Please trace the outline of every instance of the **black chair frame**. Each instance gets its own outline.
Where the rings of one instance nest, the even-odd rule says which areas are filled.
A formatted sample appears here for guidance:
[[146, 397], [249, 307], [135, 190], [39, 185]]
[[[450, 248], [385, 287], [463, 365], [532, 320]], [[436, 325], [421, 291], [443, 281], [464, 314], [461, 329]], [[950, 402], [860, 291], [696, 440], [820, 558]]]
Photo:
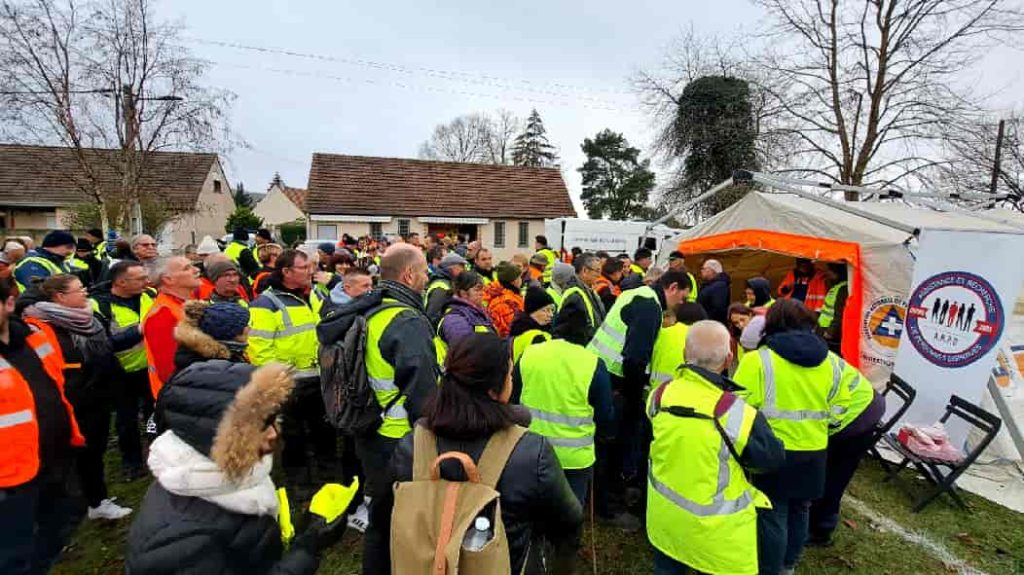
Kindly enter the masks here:
[[886, 397], [891, 393], [900, 398], [904, 402], [890, 417], [880, 420], [872, 434], [871, 445], [868, 451], [868, 455], [876, 459], [886, 473], [891, 472], [891, 466], [878, 452], [876, 445], [892, 428], [903, 416], [912, 404], [916, 397], [916, 391], [907, 381], [892, 373], [881, 396]]

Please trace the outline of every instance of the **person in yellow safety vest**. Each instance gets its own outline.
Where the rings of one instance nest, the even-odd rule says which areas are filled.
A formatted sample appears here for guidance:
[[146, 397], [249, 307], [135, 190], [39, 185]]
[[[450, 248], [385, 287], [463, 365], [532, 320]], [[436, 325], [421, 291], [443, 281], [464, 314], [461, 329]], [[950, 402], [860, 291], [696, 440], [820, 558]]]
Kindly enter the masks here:
[[684, 364], [685, 342], [690, 326], [699, 321], [708, 319], [707, 314], [702, 306], [696, 303], [684, 302], [672, 310], [665, 310], [663, 323], [655, 342], [650, 364], [650, 389], [674, 379], [677, 371]]
[[453, 295], [446, 306], [439, 323], [437, 333], [446, 350], [459, 341], [475, 333], [497, 333], [483, 306], [484, 291], [482, 278], [475, 272], [467, 271], [462, 273], [453, 280]]
[[764, 344], [756, 352], [746, 353], [734, 376], [735, 381], [745, 389], [738, 394], [765, 415], [774, 432], [786, 447], [786, 464], [775, 473], [755, 476], [754, 484], [771, 498], [774, 508], [759, 515], [760, 546], [759, 551], [761, 574], [789, 573], [795, 568], [807, 538], [809, 504], [824, 494], [829, 424], [834, 410], [840, 410], [849, 404], [849, 387], [841, 385], [843, 374], [842, 360], [830, 352], [824, 341], [814, 333], [816, 318], [801, 302], [789, 299], [776, 302], [769, 310], [765, 320]]
[[[671, 271], [664, 273], [655, 286], [645, 286], [623, 291], [588, 345], [604, 362], [612, 377], [612, 388], [620, 393], [623, 404], [616, 447], [626, 455], [607, 462], [608, 477], [598, 478], [598, 489], [611, 489], [617, 496], [626, 491], [622, 479], [642, 486], [640, 442], [643, 411], [643, 390], [648, 384], [648, 370], [656, 339], [661, 326], [664, 310], [674, 309], [686, 299], [691, 289], [689, 278], [684, 272]], [[619, 510], [606, 507], [611, 500], [611, 493], [600, 493], [597, 499], [598, 513], [607, 519], [621, 521]]]
[[19, 261], [15, 267], [14, 276], [19, 292], [23, 293], [33, 284], [33, 280], [42, 280], [52, 275], [72, 272], [67, 262], [68, 258], [75, 253], [76, 241], [72, 234], [63, 230], [55, 230], [48, 233], [44, 238], [41, 246], [28, 252], [26, 256]]
[[376, 289], [357, 298], [325, 319], [318, 331], [324, 344], [342, 339], [358, 315], [366, 318], [365, 365], [369, 383], [382, 410], [381, 424], [377, 431], [355, 437], [356, 454], [361, 461], [366, 481], [363, 492], [370, 497], [370, 522], [364, 537], [363, 573], [389, 573], [389, 551], [392, 480], [388, 466], [395, 444], [412, 429], [411, 425], [422, 416], [426, 401], [436, 391], [440, 375], [434, 329], [424, 312], [422, 293], [428, 281], [427, 262], [421, 250], [412, 244], [398, 243], [387, 248], [381, 260], [379, 285]]
[[553, 332], [554, 339], [528, 346], [513, 369], [513, 396], [511, 402], [518, 403], [527, 408], [531, 415], [530, 430], [547, 438], [553, 448], [569, 484], [581, 505], [585, 502], [593, 474], [593, 467], [596, 460], [595, 443], [598, 435], [608, 437], [614, 420], [614, 406], [608, 371], [595, 354], [584, 347], [588, 340], [586, 330], [578, 323], [563, 323]]
[[477, 253], [473, 263], [473, 271], [480, 275], [484, 283], [485, 288], [491, 283], [497, 280], [493, 266], [493, 254], [489, 249], [481, 248]]
[[785, 460], [785, 450], [763, 414], [739, 397], [740, 387], [720, 374], [731, 362], [729, 333], [721, 323], [705, 319], [690, 326], [685, 345], [685, 363], [676, 378], [655, 388], [647, 403], [653, 433], [648, 476], [646, 526], [648, 538], [655, 549], [654, 573], [700, 573], [738, 575], [758, 573], [758, 510], [769, 508], [772, 503], [748, 480], [748, 475], [777, 469]]
[[[310, 487], [318, 475], [324, 478], [337, 471], [336, 430], [325, 421], [325, 408], [321, 397], [318, 361], [319, 346], [316, 330], [320, 317], [321, 297], [312, 288], [313, 260], [302, 251], [285, 249], [277, 259], [277, 267], [267, 289], [249, 305], [250, 314], [248, 355], [253, 364], [259, 366], [274, 362], [282, 363], [293, 368], [296, 383], [293, 400], [288, 403], [283, 411], [282, 432], [285, 442], [281, 463], [292, 487]], [[307, 445], [312, 445], [316, 461], [307, 461]], [[318, 473], [306, 476], [311, 463]]]
[[854, 367], [840, 360], [843, 370], [841, 385], [849, 390], [848, 402], [832, 411], [833, 420], [830, 425], [824, 495], [811, 504], [809, 523], [809, 545], [826, 546], [830, 544], [832, 534], [838, 524], [842, 496], [863, 457], [872, 446], [876, 426], [884, 415], [886, 406], [884, 397], [875, 390], [870, 381]]
[[104, 239], [104, 234], [102, 230], [98, 228], [91, 228], [85, 232], [84, 239], [88, 241], [91, 250], [97, 259], [102, 261], [110, 259], [107, 250], [107, 243]]
[[465, 271], [468, 262], [458, 254], [453, 252], [444, 256], [431, 277], [423, 294], [423, 305], [427, 316], [436, 327], [446, 305], [452, 296], [452, 281]]
[[572, 330], [585, 332], [588, 341], [604, 320], [606, 314], [606, 310], [599, 295], [594, 291], [594, 287], [602, 276], [598, 258], [594, 254], [584, 253], [574, 259], [573, 267], [574, 273], [562, 294], [562, 302], [553, 321], [553, 326], [568, 323], [580, 324]]
[[543, 256], [545, 263], [540, 281], [543, 286], [547, 286], [551, 281], [551, 275], [553, 271], [555, 262], [560, 260], [557, 253], [549, 247], [547, 238], [543, 235], [539, 235], [535, 237], [535, 255]]
[[524, 300], [524, 311], [517, 316], [510, 326], [510, 336], [512, 344], [512, 356], [513, 362], [518, 361], [528, 346], [551, 339], [551, 323], [554, 313], [554, 303], [546, 291], [538, 287], [529, 287], [526, 292]]
[[224, 254], [233, 262], [238, 266], [242, 274], [249, 278], [253, 277], [260, 271], [260, 266], [248, 245], [249, 235], [247, 231], [241, 228], [237, 228], [233, 231], [232, 240], [224, 249]]
[[686, 273], [689, 277], [693, 286], [688, 301], [692, 302], [696, 302], [699, 294], [699, 286], [694, 276], [688, 272], [685, 261], [685, 254], [679, 251], [672, 251], [669, 255], [669, 269]]
[[564, 292], [569, 288], [569, 282], [574, 278], [574, 271], [572, 266], [561, 262], [555, 262], [551, 277], [551, 281], [545, 290], [551, 297], [555, 305], [556, 312], [560, 308]]
[[828, 264], [825, 274], [830, 287], [825, 296], [824, 302], [818, 316], [818, 331], [828, 344], [830, 349], [835, 353], [841, 353], [843, 316], [849, 294], [849, 288], [847, 278], [847, 268], [845, 264]]
[[130, 260], [120, 260], [109, 268], [110, 284], [109, 291], [102, 290], [92, 294], [93, 310], [107, 329], [114, 353], [123, 371], [123, 378], [116, 387], [115, 408], [115, 425], [118, 435], [118, 445], [121, 456], [123, 476], [127, 480], [133, 480], [146, 475], [139, 426], [140, 404], [143, 421], [148, 421], [153, 412], [154, 402], [149, 384], [148, 366], [141, 328], [141, 321], [148, 313], [156, 296], [155, 291], [148, 288], [149, 275], [142, 263]]
[[746, 300], [745, 304], [756, 313], [764, 314], [775, 302], [771, 295], [771, 291], [769, 281], [763, 277], [753, 277], [746, 280], [745, 294]]
[[634, 255], [633, 262], [630, 267], [632, 273], [638, 275], [642, 280], [653, 262], [653, 255], [650, 249], [644, 248], [638, 248]]

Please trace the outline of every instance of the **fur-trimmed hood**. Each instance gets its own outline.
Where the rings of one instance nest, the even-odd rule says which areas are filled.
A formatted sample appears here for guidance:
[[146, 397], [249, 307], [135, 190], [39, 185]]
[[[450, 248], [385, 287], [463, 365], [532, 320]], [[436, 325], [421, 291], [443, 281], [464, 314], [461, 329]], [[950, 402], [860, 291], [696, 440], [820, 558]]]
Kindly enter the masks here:
[[202, 300], [189, 300], [184, 307], [184, 315], [181, 321], [175, 329], [174, 336], [179, 345], [189, 350], [200, 357], [206, 359], [230, 359], [232, 355], [228, 346], [205, 333], [199, 327], [199, 322], [206, 310], [212, 303]]

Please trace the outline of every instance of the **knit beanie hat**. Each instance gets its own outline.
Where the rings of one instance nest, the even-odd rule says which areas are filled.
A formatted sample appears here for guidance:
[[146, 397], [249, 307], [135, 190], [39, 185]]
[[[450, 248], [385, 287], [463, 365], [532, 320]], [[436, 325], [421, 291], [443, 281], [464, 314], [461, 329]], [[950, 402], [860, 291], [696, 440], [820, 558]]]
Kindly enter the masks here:
[[45, 248], [71, 245], [72, 246], [76, 246], [76, 239], [70, 232], [63, 230], [55, 230], [48, 233], [44, 238], [41, 247]]
[[240, 272], [237, 266], [229, 260], [227, 261], [215, 261], [211, 263], [208, 262], [204, 267], [205, 274], [210, 281], [215, 282], [223, 275], [230, 271]]
[[329, 256], [333, 255], [335, 251], [335, 245], [329, 242], [322, 242], [316, 248], [322, 251]]
[[538, 252], [533, 255], [530, 260], [530, 264], [540, 266], [545, 266], [549, 263], [547, 257], [543, 254]]
[[510, 262], [500, 262], [496, 268], [496, 275], [498, 280], [507, 283], [511, 283], [521, 276], [521, 272], [519, 268]]
[[221, 252], [221, 251], [216, 242], [210, 235], [205, 235], [198, 246], [196, 251], [197, 255], [208, 255]]
[[220, 302], [208, 306], [199, 322], [200, 330], [217, 340], [230, 341], [240, 336], [248, 325], [250, 317], [249, 310], [235, 303], [225, 302]]
[[544, 289], [536, 287], [530, 287], [526, 292], [524, 304], [526, 314], [532, 313], [554, 303], [553, 299]]
[[76, 246], [76, 251], [92, 251], [93, 247], [91, 243], [85, 237], [81, 237], [77, 239]]
[[558, 286], [563, 287], [567, 285], [574, 275], [574, 269], [571, 265], [561, 262], [556, 262], [552, 271], [552, 282]]

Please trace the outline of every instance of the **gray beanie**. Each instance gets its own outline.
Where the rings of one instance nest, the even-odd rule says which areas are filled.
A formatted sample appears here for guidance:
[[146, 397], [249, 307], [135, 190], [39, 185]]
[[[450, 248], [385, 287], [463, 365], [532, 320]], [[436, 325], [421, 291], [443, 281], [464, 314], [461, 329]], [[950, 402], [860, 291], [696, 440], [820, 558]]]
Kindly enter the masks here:
[[556, 284], [559, 288], [564, 288], [574, 276], [574, 269], [571, 265], [561, 262], [555, 262], [552, 272], [552, 283]]

